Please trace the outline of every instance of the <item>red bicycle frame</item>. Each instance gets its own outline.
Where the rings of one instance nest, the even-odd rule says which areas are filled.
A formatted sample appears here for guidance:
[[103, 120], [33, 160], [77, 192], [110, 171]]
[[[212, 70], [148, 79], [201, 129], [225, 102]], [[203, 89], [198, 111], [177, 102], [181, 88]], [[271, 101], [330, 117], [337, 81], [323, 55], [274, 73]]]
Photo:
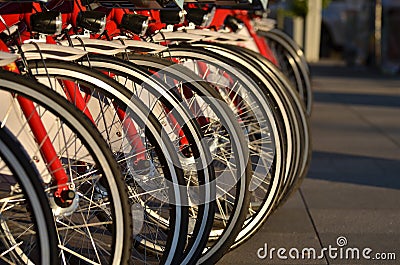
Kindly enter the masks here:
[[[53, 193], [57, 197], [61, 197], [62, 192], [69, 189], [68, 184], [69, 179], [57, 154], [52, 143], [49, 138], [45, 127], [39, 115], [33, 102], [23, 97], [17, 95], [16, 97], [19, 104], [31, 130], [39, 147], [40, 152], [54, 181], [57, 186], [57, 190]], [[11, 65], [4, 67], [5, 70], [20, 74], [18, 68], [14, 62]], [[9, 52], [8, 47], [0, 39], [0, 50], [5, 52]]]

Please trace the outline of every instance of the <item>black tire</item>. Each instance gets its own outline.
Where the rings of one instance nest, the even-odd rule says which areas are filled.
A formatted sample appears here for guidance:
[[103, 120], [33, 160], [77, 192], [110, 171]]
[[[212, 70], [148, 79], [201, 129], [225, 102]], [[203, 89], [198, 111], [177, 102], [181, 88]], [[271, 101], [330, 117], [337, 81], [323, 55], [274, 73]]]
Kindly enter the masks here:
[[[172, 47], [165, 53], [165, 57], [180, 58], [184, 60], [187, 58], [195, 58], [198, 60], [203, 60], [212, 65], [214, 63], [223, 62], [231, 67], [222, 67], [222, 71], [229, 73], [232, 71], [240, 71], [241, 75], [240, 80], [248, 80], [249, 84], [253, 84], [254, 90], [252, 95], [257, 95], [256, 103], [260, 100], [266, 100], [263, 93], [260, 94], [258, 86], [253, 83], [253, 75], [245, 69], [238, 63], [218, 55], [208, 50], [192, 46], [188, 47], [183, 46], [179, 47]], [[233, 244], [237, 234], [241, 231], [242, 227], [238, 223], [234, 231], [230, 232], [231, 238], [226, 241], [226, 245], [221, 246], [219, 251], [216, 247], [215, 253], [208, 256], [205, 255], [200, 261], [200, 263], [209, 263], [216, 262], [223, 254], [227, 247], [229, 248], [231, 244]], [[277, 168], [276, 175], [272, 175], [271, 183], [276, 183], [273, 189], [270, 190], [269, 196], [269, 201], [267, 202], [268, 208], [272, 208], [275, 199], [280, 189], [279, 179], [282, 178], [280, 168]], [[272, 106], [273, 102], [267, 100], [265, 104], [258, 104], [256, 105], [266, 107], [268, 106]], [[273, 138], [282, 139], [276, 129]], [[246, 209], [242, 206], [243, 212], [245, 213], [245, 217], [247, 217], [249, 208]], [[277, 113], [269, 111], [273, 117]], [[276, 117], [270, 120], [277, 121]], [[244, 78], [244, 76], [250, 76], [251, 78]], [[266, 196], [264, 192], [263, 200]], [[281, 161], [281, 167], [283, 161]]]
[[283, 32], [277, 29], [273, 29], [269, 31], [258, 33], [265, 38], [269, 46], [277, 58], [280, 58], [279, 62], [281, 71], [289, 78], [300, 94], [300, 98], [304, 101], [306, 109], [308, 115], [311, 115], [312, 112], [313, 96], [311, 84], [309, 68], [304, 56], [304, 54], [299, 46]]
[[[0, 240], [3, 244], [0, 247], [0, 253], [10, 250], [5, 248], [15, 247], [8, 254], [2, 255], [2, 259], [7, 259], [15, 263], [25, 263], [30, 262], [43, 265], [59, 264], [57, 242], [57, 235], [52, 213], [46, 196], [44, 191], [44, 187], [39, 174], [36, 168], [20, 143], [8, 129], [2, 126], [0, 129], [0, 171], [8, 170], [13, 174], [11, 175], [0, 173], [0, 201], [3, 201], [3, 206], [8, 205], [12, 212], [10, 216], [4, 213], [5, 210], [0, 211], [0, 224]], [[11, 230], [4, 231], [4, 227], [9, 221], [11, 225], [16, 224], [15, 231], [9, 226], [6, 227]], [[10, 195], [10, 202], [6, 202], [4, 195]], [[18, 198], [17, 202], [12, 203], [12, 197]], [[34, 232], [25, 235], [26, 230]], [[18, 240], [18, 245], [16, 246], [16, 240]]]
[[[158, 262], [162, 264], [175, 264], [182, 255], [185, 246], [188, 228], [188, 203], [187, 195], [181, 187], [185, 187], [184, 174], [174, 147], [165, 134], [161, 125], [151, 111], [131, 92], [114, 80], [95, 70], [75, 63], [63, 62], [52, 60], [32, 60], [27, 63], [35, 77], [44, 82], [50, 77], [59, 80], [69, 80], [85, 87], [86, 93], [94, 99], [95, 104], [102, 106], [103, 101], [99, 99], [109, 100], [125, 111], [144, 131], [149, 144], [156, 155], [159, 168], [166, 183], [164, 187], [168, 192], [169, 201], [163, 201], [161, 197], [155, 198], [158, 204], [165, 205], [164, 213], [168, 215], [170, 223], [167, 229], [162, 230], [155, 226], [160, 225], [150, 221], [145, 222], [147, 230], [143, 229], [142, 233], [136, 235], [132, 258], [139, 262]], [[111, 138], [108, 138], [109, 133], [105, 116], [99, 116], [97, 125], [105, 124], [101, 131], [103, 136], [111, 146]], [[130, 184], [127, 188], [134, 192], [137, 188], [136, 180], [130, 181], [133, 177], [129, 171], [124, 174]], [[129, 201], [132, 205], [143, 202], [137, 202], [133, 192]], [[154, 236], [146, 235], [150, 231], [163, 233], [163, 236]], [[149, 253], [154, 259], [150, 261]], [[66, 96], [61, 89], [61, 95]], [[120, 161], [125, 162], [124, 156]], [[160, 191], [159, 196], [163, 196]], [[93, 97], [95, 93], [97, 98]], [[157, 248], [152, 247], [157, 245]]]
[[[139, 88], [134, 85], [134, 94], [139, 97], [143, 89], [156, 99], [149, 99], [148, 105], [161, 104], [170, 110], [174, 110], [174, 117], [182, 129], [188, 142], [188, 146], [197, 162], [197, 176], [194, 176], [190, 169], [185, 172], [185, 176], [188, 181], [194, 178], [202, 185], [206, 184], [211, 186], [215, 181], [215, 175], [213, 166], [210, 162], [212, 158], [210, 152], [209, 147], [203, 139], [203, 135], [201, 129], [186, 107], [179, 95], [153, 74], [131, 62], [114, 57], [90, 54], [88, 57], [83, 57], [80, 63], [91, 67], [104, 73], [110, 74], [113, 78], [122, 84], [133, 83], [138, 84]], [[191, 210], [190, 223], [195, 222], [194, 227], [190, 234], [185, 250], [181, 259], [183, 264], [187, 262], [190, 263], [198, 258], [206, 244], [215, 212], [215, 206], [212, 202], [212, 189], [209, 198], [204, 198], [204, 203], [192, 206], [194, 210]], [[163, 68], [158, 70], [164, 71], [166, 66]], [[195, 187], [195, 182], [190, 186]], [[131, 87], [130, 84], [125, 87]], [[179, 145], [176, 150], [179, 151]]]
[[[275, 100], [279, 100], [284, 103], [285, 109], [280, 109], [281, 112], [287, 112], [290, 120], [290, 126], [293, 127], [291, 135], [295, 144], [294, 149], [293, 164], [288, 168], [289, 174], [289, 178], [280, 197], [281, 199], [284, 198], [297, 178], [299, 178], [310, 160], [311, 146], [310, 148], [309, 120], [306, 114], [303, 103], [300, 99], [298, 94], [293, 88], [287, 78], [269, 61], [266, 58], [255, 52], [244, 48], [230, 45], [214, 44], [206, 44], [215, 51], [224, 53], [228, 56], [235, 57], [252, 70], [264, 84], [269, 83], [275, 85], [271, 88], [275, 89]], [[271, 89], [269, 93], [274, 93]]]
[[[62, 125], [62, 130], [70, 130], [71, 139], [79, 139], [79, 149], [85, 148], [85, 154], [90, 154], [90, 158], [96, 165], [95, 174], [91, 180], [95, 183], [99, 183], [99, 175], [103, 187], [108, 197], [108, 202], [103, 206], [108, 212], [112, 219], [110, 234], [107, 239], [110, 239], [109, 251], [104, 257], [108, 263], [115, 264], [127, 264], [131, 254], [132, 236], [132, 218], [125, 184], [123, 180], [119, 167], [108, 147], [97, 130], [85, 116], [71, 104], [57, 94], [46, 87], [22, 76], [7, 72], [0, 72], [0, 89], [3, 97], [8, 95], [12, 101], [10, 106], [19, 106], [16, 102], [15, 95], [26, 98], [36, 104], [36, 110], [40, 107], [41, 115], [47, 114], [58, 123], [59, 120]], [[58, 216], [56, 222], [62, 229], [62, 226], [72, 229], [68, 235], [62, 230], [57, 229], [59, 237], [58, 244], [62, 253], [63, 263], [72, 263], [77, 264], [86, 262], [86, 258], [94, 258], [87, 248], [82, 253], [74, 247], [75, 243], [65, 237], [71, 235], [74, 228], [67, 225], [69, 224], [59, 224], [68, 222], [68, 216]], [[80, 190], [80, 195], [83, 203], [91, 199], [86, 196], [86, 192], [94, 191], [95, 187], [89, 183], [84, 182], [82, 177], [82, 182], [75, 183], [75, 188]], [[84, 256], [89, 255], [80, 260], [81, 258], [69, 260], [75, 255], [70, 255], [71, 251], [75, 251]], [[92, 244], [104, 244], [104, 243], [91, 237]], [[16, 137], [20, 137], [21, 127], [16, 129], [16, 133], [12, 131]], [[0, 119], [4, 121], [9, 113], [2, 113]], [[82, 244], [85, 238], [78, 233], [79, 242]], [[75, 214], [75, 209], [70, 209], [71, 219]], [[98, 206], [93, 206], [93, 210], [102, 211]], [[6, 98], [3, 98], [3, 106], [7, 107]], [[76, 224], [81, 214], [77, 214], [75, 220]], [[81, 207], [88, 207], [86, 210], [90, 209], [90, 205], [84, 205]], [[35, 153], [31, 153], [27, 150], [32, 158]], [[65, 236], [64, 242], [60, 236]], [[85, 224], [91, 220], [84, 220]], [[81, 158], [76, 161], [80, 164]], [[102, 245], [101, 250], [106, 246]], [[75, 228], [80, 230], [79, 226]], [[96, 205], [100, 205], [99, 201]]]
[[312, 152], [310, 124], [309, 115], [306, 115], [307, 111], [305, 106], [299, 97], [291, 87], [288, 79], [273, 64], [257, 53], [241, 48], [237, 48], [245, 54], [249, 54], [250, 58], [254, 58], [254, 62], [262, 67], [264, 72], [275, 80], [289, 96], [288, 98], [295, 111], [295, 120], [300, 121], [298, 122], [299, 130], [299, 141], [301, 145], [300, 150], [301, 154], [300, 155], [301, 158], [300, 165], [292, 181], [289, 185], [286, 192], [280, 197], [285, 201], [293, 193], [298, 189], [308, 172], [311, 161]]
[[[171, 82], [177, 81], [180, 85], [182, 82], [187, 89], [203, 98], [215, 98], [219, 102], [224, 102], [224, 100], [214, 87], [210, 86], [209, 83], [202, 79], [196, 74], [183, 66], [161, 58], [154, 56], [129, 54], [129, 60], [139, 66], [144, 67], [151, 72], [161, 72], [168, 78], [172, 79]], [[219, 108], [215, 101], [213, 100], [207, 102], [216, 115], [222, 119], [229, 119], [223, 124], [229, 124], [228, 120], [235, 121], [236, 117], [233, 115], [232, 111], [228, 109], [224, 111], [223, 109]], [[204, 251], [201, 247], [194, 251], [200, 256]], [[239, 126], [235, 125], [236, 129], [232, 130], [233, 131], [241, 130]], [[208, 226], [210, 231], [213, 225], [212, 222]], [[187, 260], [183, 260], [183, 264], [187, 264]], [[208, 243], [206, 238], [204, 243]], [[193, 260], [188, 262], [191, 264], [194, 260]], [[221, 250], [222, 253], [227, 250]], [[185, 98], [185, 95], [181, 96]], [[227, 243], [228, 246], [231, 243]], [[205, 261], [206, 264], [209, 261]]]
[[[234, 235], [239, 232], [239, 228], [243, 222], [246, 215], [246, 209], [249, 204], [249, 195], [246, 191], [249, 184], [251, 173], [250, 161], [247, 157], [248, 152], [242, 153], [237, 150], [246, 150], [244, 137], [242, 131], [243, 130], [236, 122], [237, 119], [220, 95], [212, 88], [203, 80], [200, 80], [198, 76], [189, 71], [183, 66], [171, 64], [170, 62], [160, 64], [160, 59], [153, 57], [146, 56], [142, 57], [138, 57], [130, 55], [129, 59], [139, 65], [147, 67], [150, 70], [158, 70], [162, 69], [161, 72], [167, 73], [166, 75], [174, 79], [186, 82], [188, 88], [197, 94], [201, 97], [205, 97], [205, 100], [217, 117], [220, 117], [224, 125], [227, 125], [228, 133], [235, 144], [232, 148], [234, 148], [235, 160], [247, 161], [245, 166], [241, 165], [237, 171], [240, 175], [235, 179], [239, 179], [236, 186], [231, 189], [235, 191], [235, 197], [232, 208], [232, 215], [228, 216], [227, 227], [218, 237], [215, 242], [208, 245], [205, 254], [200, 248], [195, 251], [199, 253], [203, 252], [203, 256], [200, 258], [199, 263], [212, 264], [221, 258], [224, 253], [228, 250], [234, 239]], [[141, 64], [141, 60], [151, 64]], [[210, 235], [210, 238], [217, 237], [214, 235]], [[222, 201], [220, 197], [217, 201]], [[213, 225], [217, 224], [216, 220]], [[190, 263], [195, 262], [193, 259]], [[217, 174], [216, 179], [219, 179]], [[183, 262], [186, 264], [186, 260]]]
[[[263, 72], [260, 68], [261, 65], [252, 57], [261, 56], [253, 52], [247, 52], [247, 49], [234, 46], [211, 43], [199, 43], [194, 46], [204, 47], [208, 50], [218, 53], [224, 57], [239, 62], [236, 67], [238, 67], [253, 74], [254, 78], [261, 87], [269, 83], [269, 87], [264, 87], [264, 92], [272, 95], [273, 99], [281, 103], [276, 105], [281, 107], [277, 108], [285, 118], [286, 116], [286, 126], [288, 141], [291, 137], [293, 144], [294, 142], [292, 157], [288, 156], [287, 159], [286, 170], [286, 179], [283, 187], [273, 207], [277, 207], [284, 196], [289, 189], [297, 174], [300, 166], [301, 139], [302, 134], [300, 121], [297, 117], [299, 110], [293, 102], [292, 94], [273, 76], [270, 71]], [[259, 211], [257, 221], [248, 226], [248, 233], [243, 234], [239, 237], [234, 245], [234, 248], [251, 236], [263, 223], [274, 209], [274, 208], [269, 207], [267, 211]], [[298, 98], [297, 94], [293, 95]], [[291, 149], [287, 149], [288, 153]]]

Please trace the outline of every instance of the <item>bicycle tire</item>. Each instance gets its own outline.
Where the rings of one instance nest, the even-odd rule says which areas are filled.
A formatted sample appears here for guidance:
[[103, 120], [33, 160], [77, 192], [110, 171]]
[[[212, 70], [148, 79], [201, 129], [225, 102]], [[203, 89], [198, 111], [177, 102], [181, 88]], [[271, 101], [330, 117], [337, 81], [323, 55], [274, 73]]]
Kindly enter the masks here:
[[295, 178], [291, 182], [288, 187], [286, 192], [282, 196], [282, 200], [286, 200], [292, 193], [296, 191], [307, 174], [311, 161], [312, 152], [310, 124], [309, 115], [305, 115], [307, 112], [306, 107], [291, 87], [288, 79], [273, 64], [257, 53], [236, 47], [244, 53], [248, 53], [251, 57], [255, 58], [254, 62], [261, 66], [261, 69], [267, 73], [271, 73], [268, 75], [276, 81], [289, 95], [289, 98], [294, 109], [295, 110], [296, 120], [301, 121], [299, 123], [300, 142], [301, 146], [300, 148], [302, 160], [300, 166], [295, 174]]
[[[197, 47], [171, 47], [164, 55], [169, 58], [170, 54], [172, 58], [184, 58], [188, 57], [193, 58], [203, 59], [207, 61], [214, 61], [214, 62], [218, 60], [227, 62], [227, 60], [218, 56], [213, 53]], [[271, 198], [276, 197], [272, 194], [277, 194], [279, 189], [276, 186], [271, 193], [270, 202], [266, 203], [271, 206], [273, 203]], [[232, 65], [236, 69], [240, 69], [236, 63], [232, 61], [228, 60], [229, 61], [228, 65]], [[236, 233], [240, 232], [242, 226], [238, 226], [236, 231]], [[213, 58], [208, 60], [204, 57], [200, 56], [200, 54], [206, 56], [210, 56], [207, 58]], [[208, 261], [205, 257], [203, 260], [199, 261], [207, 263]], [[256, 98], [265, 98], [261, 94]], [[223, 68], [223, 72], [228, 71], [227, 68]], [[234, 238], [229, 244], [230, 245], [234, 243]], [[210, 262], [214, 261], [212, 258]], [[217, 255], [214, 257], [218, 257], [218, 253]], [[256, 94], [260, 92], [255, 92]], [[247, 216], [247, 209], [246, 214]]]
[[[214, 182], [215, 176], [212, 164], [206, 164], [211, 160], [211, 156], [209, 148], [202, 139], [202, 132], [194, 118], [190, 114], [186, 114], [190, 110], [186, 110], [184, 105], [182, 105], [180, 97], [158, 80], [153, 75], [131, 63], [114, 57], [90, 54], [87, 58], [83, 57], [80, 63], [110, 75], [123, 85], [132, 82], [139, 84], [139, 89], [135, 86], [135, 94], [139, 97], [142, 89], [158, 99], [156, 100], [145, 98], [150, 101], [146, 105], [153, 105], [156, 101], [167, 107], [170, 110], [174, 110], [174, 117], [181, 126], [190, 147], [198, 164], [197, 177], [202, 185]], [[200, 250], [204, 248], [207, 241], [211, 223], [213, 219], [215, 209], [211, 194], [210, 198], [204, 198], [205, 201], [198, 205], [196, 210], [190, 212], [197, 215], [197, 217], [192, 216], [191, 218], [196, 220], [190, 239], [181, 258], [181, 263], [185, 264], [197, 259]], [[140, 84], [146, 84], [146, 88], [140, 87]], [[185, 176], [191, 174], [189, 171]], [[189, 176], [185, 178], [193, 178]], [[130, 85], [125, 87], [132, 87]], [[181, 125], [186, 124], [186, 126]]]
[[282, 59], [281, 63], [288, 66], [293, 68], [294, 71], [297, 71], [295, 79], [294, 85], [303, 88], [299, 92], [301, 97], [305, 103], [307, 114], [311, 115], [312, 112], [313, 96], [309, 69], [303, 53], [300, 47], [284, 33], [277, 29], [273, 29], [265, 32], [263, 31], [259, 33], [259, 34], [266, 39], [267, 42], [275, 53]]
[[[247, 232], [244, 228], [241, 236], [238, 237], [236, 242], [233, 246], [234, 248], [250, 237], [261, 225], [266, 219], [269, 215], [275, 209], [278, 199], [276, 199], [274, 205], [267, 207], [263, 209], [265, 211], [260, 211], [257, 217], [254, 222], [247, 227]], [[241, 68], [245, 71], [255, 73], [257, 73], [259, 70], [252, 65], [251, 61], [246, 57], [241, 56], [236, 53], [236, 55], [233, 55], [234, 51], [234, 47], [229, 46], [230, 50], [228, 51], [224, 50], [225, 52], [223, 55], [224, 58], [231, 58], [234, 56], [235, 59], [232, 61], [243, 62], [243, 65], [237, 63], [236, 65], [234, 64], [236, 68]], [[288, 157], [287, 163], [287, 168], [286, 179], [284, 188], [280, 193], [282, 194], [291, 181], [294, 177], [294, 173], [296, 172], [290, 165], [292, 158]], [[290, 106], [287, 100], [288, 95], [281, 94], [285, 92], [280, 91], [279, 85], [273, 89], [275, 89], [275, 93], [274, 98], [281, 98], [281, 106]], [[218, 48], [218, 44], [210, 44], [202, 43], [200, 44], [194, 44], [194, 46], [202, 47], [206, 46], [209, 47]], [[287, 124], [291, 124], [295, 123], [294, 115], [295, 111], [292, 106], [290, 107], [291, 111], [290, 113], [291, 118], [287, 117], [292, 121], [290, 123], [286, 122]], [[274, 81], [266, 81], [265, 77], [262, 79], [259, 77], [253, 75], [255, 80], [265, 80], [263, 82], [259, 82], [260, 85], [264, 83], [269, 82], [272, 84], [277, 85]], [[299, 136], [297, 125], [295, 130], [290, 137], [296, 137], [292, 139], [298, 138]], [[297, 153], [296, 157], [299, 158], [298, 151], [299, 153], [299, 147], [297, 147]], [[170, 48], [170, 52], [174, 53], [174, 47]], [[195, 49], [195, 47], [191, 47], [186, 50]], [[202, 51], [195, 50], [198, 54]], [[285, 111], [286, 110], [281, 107], [281, 110]], [[229, 57], [228, 54], [230, 54], [233, 56]], [[246, 66], [242, 66], [247, 62]], [[299, 141], [294, 140], [295, 143]], [[287, 126], [293, 126], [292, 124]], [[298, 164], [298, 162], [295, 163]]]
[[[12, 93], [11, 98], [14, 98], [16, 94], [34, 102], [46, 110], [46, 113], [54, 113], [57, 119], [61, 120], [63, 124], [67, 125], [70, 130], [76, 134], [73, 134], [79, 136], [80, 148], [86, 147], [92, 158], [96, 164], [96, 172], [103, 174], [102, 181], [108, 188], [106, 189], [110, 198], [110, 213], [112, 215], [111, 249], [105, 258], [112, 264], [127, 264], [130, 257], [132, 239], [131, 236], [126, 236], [132, 233], [132, 216], [128, 202], [127, 191], [121, 175], [120, 169], [108, 147], [94, 126], [87, 119], [82, 113], [74, 107], [74, 106], [48, 88], [22, 76], [7, 72], [0, 71], [0, 88], [3, 92]], [[87, 258], [81, 255], [90, 255], [87, 253], [74, 253], [74, 250], [68, 247], [68, 242], [60, 241], [57, 243], [62, 253], [63, 263], [68, 263], [70, 261], [65, 259], [65, 257], [77, 257], [78, 259], [83, 259], [84, 262], [87, 262]], [[74, 260], [75, 265], [83, 260]], [[68, 236], [62, 231], [63, 236]], [[80, 237], [82, 243], [84, 238]], [[8, 114], [1, 118], [7, 117]], [[57, 229], [58, 233], [61, 232]], [[19, 134], [15, 134], [17, 137]], [[62, 128], [67, 129], [67, 127]]]
[[[0, 172], [7, 168], [15, 178], [15, 180], [9, 175], [8, 177], [2, 173], [0, 175], [0, 194], [7, 194], [7, 184], [9, 184], [12, 195], [9, 200], [1, 196], [0, 201], [3, 201], [0, 213], [1, 219], [0, 229], [4, 235], [4, 224], [10, 220], [5, 220], [4, 213], [5, 206], [19, 210], [11, 210], [15, 213], [11, 216], [11, 223], [17, 223], [17, 232], [22, 229], [18, 234], [11, 233], [7, 235], [0, 236], [1, 241], [6, 240], [0, 248], [1, 259], [6, 259], [7, 255], [3, 252], [11, 250], [9, 254], [15, 263], [26, 263], [48, 265], [55, 264], [59, 264], [57, 244], [57, 236], [52, 214], [39, 174], [37, 170], [19, 141], [15, 137], [6, 127], [0, 127]], [[33, 231], [32, 235], [25, 239], [24, 232], [28, 230]], [[7, 233], [11, 231], [7, 224]], [[11, 189], [11, 184], [14, 184], [15, 189]], [[32, 260], [32, 256], [39, 260]], [[31, 216], [32, 223], [28, 222]], [[8, 249], [2, 249], [8, 245]], [[13, 206], [12, 200], [16, 201]], [[31, 238], [37, 235], [37, 238]], [[22, 206], [26, 203], [26, 207]], [[19, 214], [19, 218], [15, 216]], [[21, 218], [20, 222], [17, 221]]]
[[[128, 110], [130, 116], [134, 118], [135, 122], [140, 122], [142, 126], [146, 126], [146, 136], [154, 146], [158, 157], [161, 163], [165, 179], [170, 181], [169, 185], [172, 191], [169, 195], [172, 201], [167, 210], [171, 213], [170, 218], [171, 224], [166, 234], [167, 238], [164, 248], [157, 248], [160, 254], [156, 254], [154, 258], [162, 264], [174, 264], [180, 257], [185, 245], [188, 226], [188, 217], [187, 200], [184, 194], [178, 187], [185, 186], [183, 172], [173, 147], [165, 136], [161, 125], [147, 107], [129, 91], [114, 80], [99, 72], [91, 68], [74, 63], [64, 62], [53, 60], [28, 60], [28, 66], [34, 76], [42, 81], [46, 81], [49, 76], [58, 80], [72, 80], [89, 88], [94, 89], [100, 94], [100, 98], [108, 98], [118, 105], [119, 108]], [[144, 231], [142, 237], [140, 233], [136, 238], [140, 238], [140, 244], [134, 244], [139, 248], [134, 248], [135, 254], [131, 257], [137, 260], [142, 260], [147, 263], [146, 257], [141, 257], [140, 247], [152, 246], [151, 240], [156, 240], [162, 237], [146, 237]], [[62, 90], [57, 92], [64, 94]], [[151, 225], [148, 221], [147, 225]]]
[[242, 60], [242, 64], [246, 64], [247, 68], [251, 68], [253, 73], [257, 75], [262, 84], [269, 83], [274, 85], [275, 93], [275, 98], [279, 97], [284, 104], [289, 113], [290, 123], [293, 127], [293, 131], [292, 136], [296, 144], [295, 149], [294, 161], [288, 169], [288, 179], [281, 194], [279, 201], [288, 195], [296, 179], [302, 179], [303, 173], [309, 163], [311, 150], [310, 146], [309, 127], [309, 121], [305, 114], [304, 105], [286, 77], [269, 61], [264, 57], [257, 53], [248, 49], [231, 45], [211, 43], [213, 44], [201, 44], [221, 53], [228, 57], [233, 57], [237, 60]]

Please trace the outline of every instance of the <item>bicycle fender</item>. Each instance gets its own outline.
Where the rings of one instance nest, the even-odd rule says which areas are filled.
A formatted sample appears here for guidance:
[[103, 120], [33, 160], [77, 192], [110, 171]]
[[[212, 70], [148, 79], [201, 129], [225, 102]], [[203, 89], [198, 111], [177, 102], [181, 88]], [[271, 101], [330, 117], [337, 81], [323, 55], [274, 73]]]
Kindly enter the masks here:
[[[74, 38], [71, 40], [74, 48], [85, 51], [89, 53], [94, 53], [106, 55], [114, 55], [125, 51], [127, 47], [126, 46], [119, 43], [104, 40], [84, 38], [76, 39], [78, 38]], [[60, 42], [63, 46], [70, 46], [69, 41], [65, 40]]]
[[246, 41], [249, 39], [239, 34], [234, 33], [230, 32], [220, 32], [208, 30], [200, 29], [188, 29], [187, 32], [191, 34], [203, 36], [202, 40], [207, 41]]
[[153, 40], [156, 42], [172, 41], [185, 42], [194, 42], [202, 40], [204, 36], [196, 34], [192, 34], [184, 32], [164, 32], [160, 33], [157, 33], [154, 37], [153, 35]]
[[77, 49], [70, 47], [57, 45], [53, 44], [39, 43], [27, 43], [22, 45], [21, 44], [21, 49], [25, 56], [28, 60], [43, 59], [55, 59], [65, 61], [71, 61], [76, 60], [82, 57], [88, 52]]
[[[167, 47], [153, 43], [138, 40], [134, 40], [124, 39], [122, 44], [126, 46], [128, 51], [139, 53], [158, 53], [166, 50], [168, 48]], [[111, 41], [117, 43], [121, 43], [121, 40], [116, 39], [116, 40]]]
[[10, 53], [0, 51], [0, 67], [3, 67], [8, 65], [14, 62], [18, 59], [18, 55]]

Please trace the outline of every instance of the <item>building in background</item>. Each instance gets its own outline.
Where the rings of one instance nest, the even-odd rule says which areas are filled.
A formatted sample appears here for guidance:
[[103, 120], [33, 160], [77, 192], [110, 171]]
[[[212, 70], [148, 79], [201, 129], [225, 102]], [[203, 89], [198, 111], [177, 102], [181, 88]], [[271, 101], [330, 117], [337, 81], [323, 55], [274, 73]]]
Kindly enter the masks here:
[[373, 1], [359, 0], [332, 0], [327, 7], [322, 10], [321, 43], [321, 57], [327, 57], [331, 56], [334, 50], [338, 50], [342, 52], [342, 58], [350, 65], [355, 64], [359, 65], [366, 64], [371, 60], [373, 39], [374, 5]]
[[[381, 43], [381, 57], [378, 62], [375, 59], [376, 55], [375, 44], [376, 29], [375, 25], [375, 11], [377, 0], [326, 0], [327, 5], [323, 8], [322, 13], [320, 56], [324, 57], [339, 56], [350, 65], [357, 65], [374, 64], [379, 63], [383, 70], [389, 72], [395, 72], [399, 70], [400, 62], [400, 34], [398, 28], [400, 24], [400, 0], [381, 0], [382, 6], [382, 16]], [[297, 0], [281, 0], [270, 2], [270, 16], [278, 20], [278, 25], [282, 28], [290, 35], [294, 36], [293, 17], [294, 13], [289, 10], [293, 7], [293, 2], [300, 2]], [[304, 40], [298, 44], [303, 45]], [[309, 1], [303, 0], [304, 3]]]

